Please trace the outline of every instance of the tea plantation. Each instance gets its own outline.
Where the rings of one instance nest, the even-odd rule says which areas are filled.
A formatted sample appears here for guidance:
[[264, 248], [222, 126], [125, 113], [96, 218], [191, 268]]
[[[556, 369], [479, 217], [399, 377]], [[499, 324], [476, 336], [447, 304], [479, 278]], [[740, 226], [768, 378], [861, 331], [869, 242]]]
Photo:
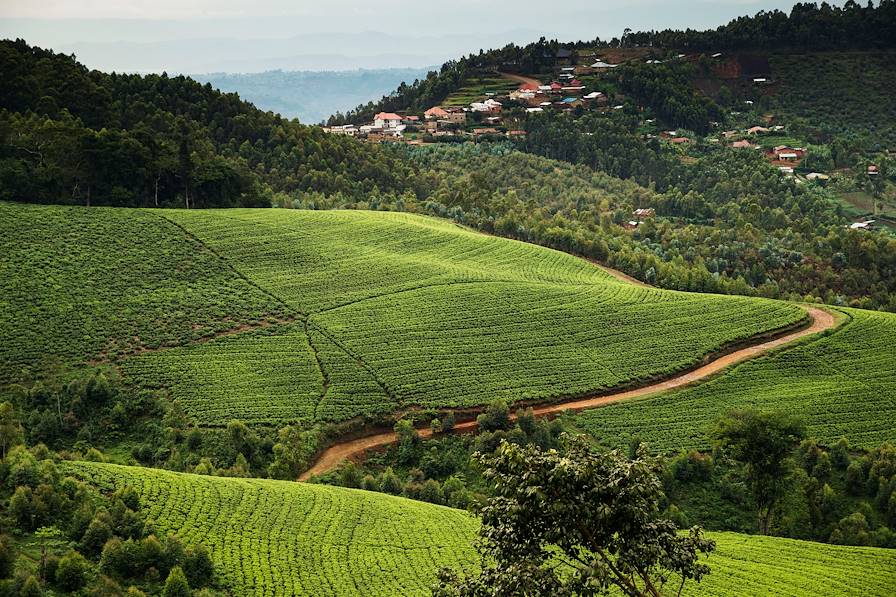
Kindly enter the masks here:
[[797, 305], [760, 299], [679, 293], [639, 287], [620, 282], [587, 261], [553, 250], [473, 232], [446, 221], [398, 213], [243, 209], [221, 210], [141, 210], [1, 205], [0, 243], [11, 259], [4, 259], [4, 307], [0, 312], [0, 384], [18, 381], [43, 368], [106, 361], [120, 368], [126, 381], [167, 391], [201, 425], [223, 425], [236, 417], [249, 423], [279, 424], [292, 421], [339, 421], [417, 406], [439, 408], [483, 405], [494, 398], [553, 400], [641, 382], [686, 368], [726, 345], [800, 322], [806, 315]]
[[892, 343], [896, 330], [896, 314], [844, 309], [845, 323], [826, 335], [811, 337], [799, 345], [741, 364], [724, 375], [691, 388], [633, 402], [616, 404], [583, 412], [574, 419], [576, 425], [608, 444], [622, 445], [636, 435], [659, 451], [710, 447], [708, 431], [721, 414], [731, 409], [781, 410], [798, 415], [806, 421], [809, 435], [830, 446], [843, 436], [854, 446], [872, 449], [896, 436], [896, 352]]
[[117, 359], [135, 351], [182, 344], [271, 318], [284, 318], [290, 311], [240, 277], [208, 249], [174, 225], [150, 212], [135, 210], [10, 204], [0, 203], [0, 385], [38, 375], [48, 368], [69, 365], [96, 359]]
[[[466, 512], [383, 494], [336, 487], [267, 480], [208, 477], [150, 469], [93, 463], [63, 463], [64, 470], [105, 490], [131, 485], [140, 495], [141, 507], [159, 530], [178, 534], [187, 545], [206, 544], [225, 585], [236, 595], [426, 595], [435, 580], [435, 570], [443, 566], [469, 569], [477, 560], [472, 547], [478, 522]], [[887, 595], [896, 581], [896, 550], [835, 546], [787, 539], [720, 533], [712, 535], [719, 547], [708, 560], [713, 572], [699, 585], [689, 584], [691, 595], [716, 595], [749, 594]]]

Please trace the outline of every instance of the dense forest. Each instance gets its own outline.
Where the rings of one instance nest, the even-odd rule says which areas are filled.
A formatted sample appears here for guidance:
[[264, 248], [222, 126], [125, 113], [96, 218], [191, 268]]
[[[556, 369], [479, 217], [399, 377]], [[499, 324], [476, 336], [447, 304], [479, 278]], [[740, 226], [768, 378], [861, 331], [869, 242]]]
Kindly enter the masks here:
[[896, 34], [896, 3], [892, 0], [879, 0], [877, 6], [870, 0], [864, 7], [853, 0], [848, 0], [841, 8], [827, 3], [796, 3], [788, 14], [779, 10], [762, 11], [753, 16], [739, 17], [716, 29], [703, 31], [687, 30], [666, 30], [655, 32], [626, 32], [618, 42], [630, 47], [640, 46], [661, 47], [700, 51], [796, 49], [821, 49], [825, 50], [891, 47]]
[[339, 192], [360, 196], [375, 189], [401, 190], [406, 185], [406, 168], [375, 145], [360, 144], [259, 110], [234, 94], [224, 94], [183, 76], [107, 74], [89, 70], [72, 57], [37, 48], [21, 40], [0, 42], [0, 76], [6, 83], [0, 90], [0, 199], [93, 205], [214, 207], [270, 205], [272, 193], [299, 191]]

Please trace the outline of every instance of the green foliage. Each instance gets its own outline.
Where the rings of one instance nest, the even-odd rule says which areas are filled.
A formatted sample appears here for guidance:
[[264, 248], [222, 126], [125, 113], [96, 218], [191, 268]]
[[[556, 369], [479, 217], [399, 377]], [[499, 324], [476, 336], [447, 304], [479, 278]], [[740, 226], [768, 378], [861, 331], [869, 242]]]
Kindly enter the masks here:
[[183, 571], [179, 566], [175, 566], [170, 572], [165, 582], [164, 588], [162, 592], [162, 597], [188, 597], [192, 594], [186, 577]]
[[8, 535], [2, 534], [4, 535], [0, 535], [0, 580], [8, 578], [12, 573], [14, 569], [15, 555], [11, 539]]
[[710, 427], [726, 411], [737, 408], [751, 408], [765, 411], [780, 410], [800, 416], [806, 423], [808, 434], [827, 446], [846, 436], [852, 446], [871, 449], [894, 437], [896, 382], [890, 373], [896, 366], [890, 340], [896, 328], [896, 315], [846, 309], [846, 322], [834, 331], [764, 357], [740, 364], [725, 375], [696, 386], [653, 398], [586, 411], [577, 416], [576, 424], [605, 443], [617, 446], [636, 433], [655, 450], [662, 452], [684, 448], [708, 448]]
[[[278, 481], [211, 478], [156, 470], [94, 463], [66, 463], [66, 471], [101, 487], [132, 486], [139, 493], [147, 515], [158, 529], [178, 530], [186, 545], [206, 544], [222, 584], [235, 594], [269, 594], [273, 593], [354, 595], [379, 593], [427, 595], [438, 568], [446, 566], [471, 570], [476, 560], [472, 546], [477, 527], [475, 520], [462, 512], [428, 504], [347, 489]], [[714, 532], [717, 548], [707, 562], [713, 570], [695, 589], [696, 594], [732, 594], [747, 584], [760, 592], [802, 593], [807, 590], [833, 596], [857, 594], [886, 595], [896, 578], [896, 555], [890, 550], [862, 547], [842, 547], [794, 540]], [[277, 568], [279, 575], [273, 573], [274, 562], [291, 562]]]
[[0, 199], [128, 206], [169, 205], [192, 207], [269, 206], [273, 191], [285, 193], [314, 191], [362, 196], [377, 189], [402, 190], [407, 186], [407, 170], [385, 149], [327, 133], [258, 109], [233, 94], [225, 94], [183, 76], [107, 74], [88, 70], [72, 57], [29, 46], [22, 40], [4, 40], [0, 46], [0, 68], [9, 82], [0, 93]]
[[776, 98], [776, 105], [783, 115], [795, 118], [796, 129], [809, 135], [819, 142], [828, 142], [839, 137], [846, 141], [835, 144], [840, 155], [835, 155], [838, 165], [844, 165], [843, 149], [853, 140], [861, 140], [864, 147], [875, 150], [886, 149], [896, 143], [896, 106], [894, 80], [896, 76], [896, 55], [890, 50], [874, 52], [847, 52], [816, 54], [777, 54], [770, 57], [770, 64], [775, 77], [781, 84], [781, 89]]
[[[186, 414], [202, 424], [224, 424], [236, 417], [248, 424], [342, 421], [361, 416], [384, 416], [409, 405], [443, 408], [484, 404], [495, 398], [548, 400], [633, 383], [685, 368], [726, 344], [793, 323], [803, 316], [795, 306], [765, 301], [678, 294], [624, 285], [584, 260], [530, 245], [481, 235], [442, 221], [403, 214], [275, 210], [180, 211], [163, 212], [211, 252], [244, 277], [256, 297], [278, 315], [296, 314], [300, 321], [269, 325], [268, 318], [226, 323], [259, 328], [219, 336], [200, 343], [190, 336], [169, 339], [183, 346], [142, 352], [119, 360], [125, 379], [149, 388], [164, 387]], [[155, 321], [138, 319], [138, 324], [153, 326], [146, 336], [165, 330]], [[669, 338], [662, 348], [651, 343], [659, 329]], [[90, 218], [107, 218], [105, 211], [90, 211]], [[192, 311], [173, 300], [177, 314]], [[277, 476], [297, 467], [281, 458], [285, 467]], [[508, 337], [513, 337], [513, 351], [505, 349]]]
[[506, 401], [501, 399], [496, 399], [488, 404], [484, 412], [477, 417], [477, 424], [480, 429], [487, 432], [501, 430], [507, 430], [510, 426], [510, 413], [508, 405]]
[[663, 122], [674, 128], [682, 128], [704, 134], [710, 130], [710, 122], [722, 120], [722, 110], [711, 99], [700, 93], [693, 87], [694, 67], [690, 63], [679, 61], [659, 65], [636, 62], [625, 64], [613, 71], [613, 80], [621, 91], [631, 95], [638, 100], [639, 105], [650, 108]]
[[[81, 364], [89, 360], [115, 359], [128, 354], [198, 340], [242, 326], [258, 324], [270, 317], [283, 318], [289, 312], [227, 267], [220, 259], [174, 224], [150, 212], [111, 209], [87, 210], [78, 208], [31, 206], [0, 203], [0, 251], [3, 255], [4, 275], [0, 281], [0, 291], [12, 307], [0, 313], [0, 385], [44, 374], [55, 366]], [[35, 395], [28, 400], [56, 400]]]
[[24, 439], [23, 431], [12, 403], [7, 401], [0, 403], [0, 460], [5, 459], [7, 452], [13, 447], [21, 443]]
[[55, 574], [55, 580], [59, 587], [66, 591], [75, 592], [82, 588], [88, 582], [91, 571], [90, 563], [79, 553], [75, 551], [71, 551], [60, 559]]
[[758, 511], [760, 533], [768, 534], [777, 506], [789, 487], [791, 464], [790, 455], [798, 442], [805, 438], [805, 423], [791, 415], [780, 413], [761, 413], [754, 411], [733, 411], [721, 419], [714, 434], [720, 445], [735, 459], [746, 465], [747, 476]]
[[496, 494], [482, 508], [482, 572], [460, 578], [455, 572], [442, 572], [436, 595], [483, 595], [521, 592], [525, 594], [575, 594], [586, 590], [591, 594], [610, 594], [612, 588], [630, 596], [661, 594], [671, 572], [683, 580], [700, 581], [710, 570], [698, 557], [715, 549], [715, 543], [703, 537], [701, 528], [693, 527], [686, 536], [678, 534], [675, 524], [659, 517], [659, 505], [663, 495], [657, 474], [658, 464], [643, 452], [633, 461], [618, 452], [594, 453], [580, 440], [563, 453], [502, 443], [494, 456], [485, 455], [480, 458], [484, 477], [494, 485]]

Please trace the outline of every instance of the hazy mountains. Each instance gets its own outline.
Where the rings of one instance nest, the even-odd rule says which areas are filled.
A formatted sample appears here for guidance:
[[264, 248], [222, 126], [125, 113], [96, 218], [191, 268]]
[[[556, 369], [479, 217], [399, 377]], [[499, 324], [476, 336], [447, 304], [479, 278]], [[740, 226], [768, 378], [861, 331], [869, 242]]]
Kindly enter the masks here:
[[312, 71], [288, 71], [276, 70], [259, 73], [235, 74], [221, 73], [190, 75], [196, 80], [210, 83], [221, 91], [235, 92], [261, 109], [273, 111], [290, 118], [295, 117], [308, 124], [320, 122], [338, 111], [345, 111], [391, 92], [403, 81], [410, 83], [416, 79], [424, 77], [429, 69], [407, 68], [324, 72]]

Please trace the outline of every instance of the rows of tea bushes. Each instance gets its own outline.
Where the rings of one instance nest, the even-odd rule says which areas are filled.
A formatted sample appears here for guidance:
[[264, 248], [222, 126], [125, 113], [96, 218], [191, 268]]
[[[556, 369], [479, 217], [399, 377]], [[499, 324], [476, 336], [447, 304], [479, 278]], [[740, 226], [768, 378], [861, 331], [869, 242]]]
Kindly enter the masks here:
[[289, 310], [241, 278], [207, 248], [153, 212], [134, 210], [25, 205], [0, 202], [0, 307], [0, 385], [39, 375], [52, 367], [82, 363], [94, 359], [114, 359], [139, 350], [183, 344], [245, 325], [288, 316]]
[[721, 414], [728, 410], [752, 408], [771, 411], [785, 411], [801, 417], [806, 421], [809, 435], [830, 446], [845, 436], [853, 446], [871, 449], [896, 437], [896, 350], [892, 341], [896, 333], [896, 315], [862, 310], [842, 309], [846, 320], [842, 326], [829, 333], [767, 356], [743, 363], [724, 375], [691, 388], [631, 403], [621, 403], [583, 412], [576, 417], [576, 424], [605, 443], [621, 445], [636, 435], [659, 451], [708, 447], [710, 443], [708, 432]]
[[644, 382], [682, 370], [730, 342], [793, 323], [804, 315], [795, 305], [770, 301], [675, 293], [613, 282], [597, 285], [573, 285], [491, 282], [437, 286], [375, 298], [311, 316], [312, 321], [324, 327], [373, 369], [404, 406], [451, 407], [482, 405], [497, 397], [509, 400], [547, 400], [596, 392], [624, 384]]
[[314, 419], [315, 410], [323, 392], [323, 376], [300, 322], [269, 327], [215, 338], [206, 342], [146, 353], [124, 360], [121, 365], [126, 377], [146, 387], [166, 387], [171, 398], [179, 401], [187, 413], [202, 425], [224, 425], [235, 418], [250, 424], [261, 424]]
[[199, 425], [223, 426], [235, 418], [251, 424], [276, 425], [298, 421], [338, 422], [361, 417], [378, 418], [405, 407], [445, 408], [484, 405], [499, 396], [509, 401], [558, 399], [646, 381], [684, 369], [725, 345], [796, 323], [806, 316], [797, 305], [760, 299], [679, 293], [621, 283], [589, 262], [558, 251], [469, 231], [443, 220], [400, 213], [345, 211], [254, 210], [115, 210], [1, 204], [9, 234], [1, 241], [15, 253], [5, 280], [13, 308], [0, 314], [9, 325], [0, 332], [0, 356], [9, 354], [6, 377], [39, 361], [100, 360], [118, 365], [127, 383], [165, 391]]
[[711, 537], [717, 542], [717, 550], [706, 560], [713, 571], [699, 585], [691, 584], [687, 594], [704, 596], [749, 595], [788, 595], [792, 596], [813, 595], [840, 596], [862, 595], [887, 596], [896, 582], [896, 551], [891, 549], [837, 546], [777, 537], [755, 536], [732, 533], [710, 533]]
[[127, 485], [139, 492], [142, 508], [160, 531], [176, 533], [186, 545], [204, 544], [208, 549], [223, 583], [235, 595], [426, 595], [440, 566], [473, 564], [476, 558], [472, 546], [477, 523], [467, 512], [386, 495], [318, 485], [255, 479], [231, 479], [174, 473], [160, 470], [89, 463], [66, 464], [67, 471], [106, 489]]
[[468, 231], [448, 221], [402, 213], [349, 211], [235, 210], [172, 211], [163, 212], [220, 254], [237, 270], [291, 306], [304, 312], [316, 312], [370, 297], [433, 285], [475, 280], [488, 281], [500, 280], [575, 283], [601, 283], [609, 278], [605, 272], [582, 260], [564, 253]]
[[[219, 478], [97, 463], [63, 463], [64, 471], [107, 491], [129, 485], [138, 493], [141, 507], [158, 531], [175, 533], [187, 546], [206, 545], [211, 555], [218, 580], [235, 595], [428, 595], [438, 567], [471, 568], [477, 560], [473, 547], [478, 521], [463, 511], [383, 494], [345, 488], [268, 480]], [[707, 559], [712, 571], [699, 585], [689, 584], [689, 595], [766, 594], [795, 595], [888, 595], [896, 582], [896, 552], [887, 549], [837, 546], [781, 538], [715, 533], [718, 549]]]

